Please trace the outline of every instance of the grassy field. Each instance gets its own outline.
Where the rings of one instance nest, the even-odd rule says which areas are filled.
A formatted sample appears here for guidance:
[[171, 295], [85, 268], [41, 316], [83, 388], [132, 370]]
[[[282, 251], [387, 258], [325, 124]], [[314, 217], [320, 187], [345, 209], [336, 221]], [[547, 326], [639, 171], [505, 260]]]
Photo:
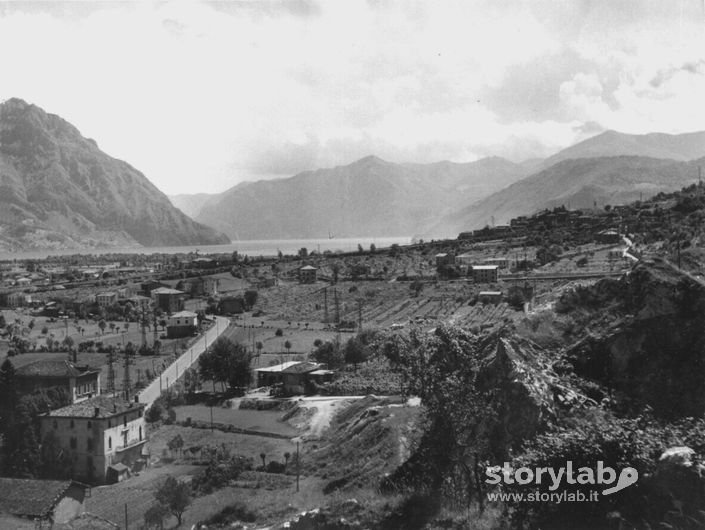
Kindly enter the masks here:
[[[213, 422], [232, 425], [238, 428], [285, 435], [293, 437], [299, 434], [297, 430], [285, 423], [278, 421], [283, 413], [275, 411], [267, 411], [245, 410], [217, 407], [212, 408]], [[201, 405], [175, 407], [178, 422], [190, 417], [192, 421], [210, 422], [211, 408]]]

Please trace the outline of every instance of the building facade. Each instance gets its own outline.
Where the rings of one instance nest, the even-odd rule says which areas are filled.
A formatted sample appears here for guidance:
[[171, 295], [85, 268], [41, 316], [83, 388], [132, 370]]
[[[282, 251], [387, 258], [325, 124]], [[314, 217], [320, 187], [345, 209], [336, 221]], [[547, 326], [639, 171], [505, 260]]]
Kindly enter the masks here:
[[16, 371], [16, 378], [19, 391], [24, 394], [28, 394], [38, 390], [54, 387], [60, 387], [67, 391], [72, 403], [77, 403], [91, 398], [100, 394], [101, 389], [100, 382], [100, 369], [92, 369], [87, 366], [80, 366], [64, 359], [52, 360], [48, 359], [36, 361], [20, 367]]
[[476, 283], [496, 283], [498, 280], [498, 266], [494, 265], [473, 265], [471, 270], [473, 279]]
[[145, 405], [137, 402], [127, 402], [119, 398], [100, 396], [48, 412], [40, 417], [40, 433], [43, 441], [50, 432], [56, 437], [60, 446], [70, 456], [74, 478], [90, 483], [105, 483], [110, 475], [111, 466], [122, 464], [130, 468], [141, 458], [147, 441], [144, 417]]

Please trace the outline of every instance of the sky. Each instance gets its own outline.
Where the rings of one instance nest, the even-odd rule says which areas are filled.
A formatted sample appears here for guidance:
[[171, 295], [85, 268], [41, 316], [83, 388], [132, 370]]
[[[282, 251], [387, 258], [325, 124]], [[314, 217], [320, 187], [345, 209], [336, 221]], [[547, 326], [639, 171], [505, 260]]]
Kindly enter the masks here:
[[211, 2], [182, 1], [142, 2], [0, 2], [0, 101], [16, 96], [66, 119], [110, 155], [128, 161], [167, 194], [220, 192], [246, 180], [291, 176], [302, 171], [347, 164], [372, 154], [393, 162], [471, 161], [488, 156], [501, 156], [516, 161], [545, 156], [608, 129], [637, 134], [652, 132], [680, 133], [705, 129], [705, 0], [427, 0], [338, 0], [244, 0]]

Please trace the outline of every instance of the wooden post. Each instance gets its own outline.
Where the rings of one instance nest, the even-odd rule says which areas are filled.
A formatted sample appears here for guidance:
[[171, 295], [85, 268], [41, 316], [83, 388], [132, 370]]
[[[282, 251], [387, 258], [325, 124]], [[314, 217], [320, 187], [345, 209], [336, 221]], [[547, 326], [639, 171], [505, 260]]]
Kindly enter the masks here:
[[124, 506], [125, 524], [125, 530], [128, 530], [128, 511], [127, 504], [126, 502]]

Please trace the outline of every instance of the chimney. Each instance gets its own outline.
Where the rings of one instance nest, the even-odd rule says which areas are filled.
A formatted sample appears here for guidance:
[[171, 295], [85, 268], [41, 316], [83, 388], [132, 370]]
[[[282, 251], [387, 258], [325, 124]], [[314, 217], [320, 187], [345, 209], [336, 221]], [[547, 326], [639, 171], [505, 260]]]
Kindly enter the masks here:
[[94, 416], [95, 418], [99, 417], [100, 413], [100, 409], [99, 407], [95, 407], [94, 410]]

